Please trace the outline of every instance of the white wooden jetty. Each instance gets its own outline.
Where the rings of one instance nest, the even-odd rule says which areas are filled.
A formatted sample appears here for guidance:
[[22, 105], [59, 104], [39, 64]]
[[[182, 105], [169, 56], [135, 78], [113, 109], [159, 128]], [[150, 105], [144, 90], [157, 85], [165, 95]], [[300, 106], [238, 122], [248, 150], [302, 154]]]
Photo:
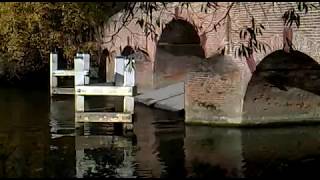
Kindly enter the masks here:
[[[136, 92], [135, 81], [135, 72], [133, 68], [131, 69], [126, 66], [129, 62], [127, 58], [120, 56], [115, 58], [115, 82], [113, 83], [90, 84], [89, 72], [90, 66], [90, 54], [78, 54], [74, 59], [74, 70], [58, 70], [58, 55], [54, 53], [50, 53], [50, 92], [52, 97], [55, 94], [70, 94], [75, 96], [75, 123], [94, 122], [119, 123], [123, 123], [125, 129], [132, 129], [132, 116], [134, 113], [134, 96]], [[124, 96], [123, 108], [123, 112], [85, 112], [84, 104], [85, 96]], [[58, 87], [58, 76], [74, 76], [74, 88], [66, 88]]]

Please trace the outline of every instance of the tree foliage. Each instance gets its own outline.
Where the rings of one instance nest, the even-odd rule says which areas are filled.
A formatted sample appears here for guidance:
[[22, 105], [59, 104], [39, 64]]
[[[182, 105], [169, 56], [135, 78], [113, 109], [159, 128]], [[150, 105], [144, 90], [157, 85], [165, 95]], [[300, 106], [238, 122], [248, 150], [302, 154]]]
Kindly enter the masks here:
[[100, 44], [102, 36], [103, 25], [108, 19], [112, 15], [123, 8], [121, 3], [114, 7], [112, 2], [92, 3], [94, 2], [80, 3], [60, 3], [22, 2], [17, 3], [13, 2], [0, 3], [0, 62], [8, 79], [19, 78], [29, 73], [48, 69], [49, 53], [56, 48], [62, 48], [64, 52], [64, 56], [68, 61], [72, 61], [74, 55], [79, 51], [85, 51], [95, 55], [99, 55], [100, 49]]

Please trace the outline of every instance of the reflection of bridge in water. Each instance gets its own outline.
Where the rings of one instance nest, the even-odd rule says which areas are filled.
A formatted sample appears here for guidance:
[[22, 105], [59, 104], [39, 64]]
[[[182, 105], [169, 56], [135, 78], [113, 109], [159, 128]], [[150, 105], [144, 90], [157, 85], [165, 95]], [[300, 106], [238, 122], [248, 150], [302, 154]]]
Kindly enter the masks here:
[[[292, 170], [298, 166], [302, 168], [301, 175], [303, 172], [310, 171], [307, 167], [314, 166], [318, 163], [317, 157], [319, 156], [320, 141], [317, 140], [319, 127], [293, 127], [270, 129], [251, 129], [219, 128], [185, 126], [179, 119], [183, 119], [178, 114], [152, 109], [142, 105], [136, 105], [136, 119], [133, 134], [125, 136], [121, 134], [108, 134], [103, 126], [87, 125], [83, 135], [76, 134], [74, 138], [75, 158], [74, 160], [75, 176], [80, 177], [108, 177], [112, 176], [117, 177], [240, 177], [282, 174], [289, 176]], [[300, 171], [294, 171], [296, 175]]]
[[[90, 124], [86, 125], [83, 134], [74, 131], [74, 112], [67, 108], [74, 102], [66, 100], [60, 100], [52, 104], [50, 113], [50, 104], [47, 92], [7, 89], [0, 89], [0, 118], [0, 177], [56, 177], [99, 176], [105, 177], [112, 176], [157, 177], [226, 177], [280, 176], [284, 177], [293, 176], [303, 176], [308, 175], [319, 176], [318, 169], [320, 162], [320, 143], [319, 136], [320, 126], [303, 126], [274, 128], [246, 129], [185, 126], [179, 114], [156, 110], [138, 104], [135, 109], [136, 119], [133, 134], [123, 135], [121, 130], [118, 135], [106, 132], [107, 126]], [[96, 169], [89, 169], [94, 165]]]
[[118, 136], [75, 136], [76, 163], [76, 178], [91, 177], [123, 177], [130, 178], [134, 177], [134, 166], [133, 147], [132, 142], [129, 138]]

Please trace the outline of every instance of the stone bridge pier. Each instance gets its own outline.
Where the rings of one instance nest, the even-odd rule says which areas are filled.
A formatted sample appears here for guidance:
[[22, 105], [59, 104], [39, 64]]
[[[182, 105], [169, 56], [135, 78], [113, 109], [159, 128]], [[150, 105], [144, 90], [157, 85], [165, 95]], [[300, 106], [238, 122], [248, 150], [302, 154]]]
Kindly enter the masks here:
[[[185, 122], [192, 124], [233, 125], [253, 125], [275, 123], [311, 121], [320, 121], [320, 98], [319, 94], [320, 84], [320, 55], [319, 51], [320, 47], [320, 10], [315, 9], [311, 10], [305, 15], [301, 15], [301, 26], [297, 29], [294, 25], [289, 29], [283, 25], [282, 14], [289, 8], [296, 8], [296, 2], [282, 2], [274, 6], [270, 3], [259, 4], [259, 2], [249, 3], [244, 7], [243, 3], [235, 3], [229, 15], [215, 31], [213, 25], [225, 16], [226, 8], [231, 4], [223, 1], [221, 8], [210, 15], [203, 13], [190, 13], [186, 10], [182, 10], [177, 7], [168, 8], [167, 12], [162, 12], [160, 21], [165, 25], [156, 29], [158, 35], [156, 40], [142, 36], [133, 37], [132, 32], [143, 35], [141, 28], [134, 22], [125, 29], [119, 32], [119, 39], [113, 44], [104, 44], [105, 48], [110, 52], [121, 53], [125, 47], [132, 47], [132, 54], [143, 54], [136, 67], [138, 88], [139, 93], [183, 81], [185, 85]], [[241, 28], [251, 25], [251, 15], [255, 17], [255, 21], [264, 25], [265, 29], [262, 36], [257, 39], [269, 45], [265, 52], [254, 52], [251, 64], [255, 67], [255, 71], [251, 72], [245, 59], [234, 55], [240, 41], [239, 34]], [[287, 36], [293, 42], [293, 50], [287, 52]], [[114, 31], [113, 24], [106, 28], [105, 34], [112, 34]], [[113, 19], [118, 20], [121, 14], [116, 14]], [[194, 3], [194, 9], [199, 9], [198, 3]], [[250, 10], [250, 15], [246, 9]]]

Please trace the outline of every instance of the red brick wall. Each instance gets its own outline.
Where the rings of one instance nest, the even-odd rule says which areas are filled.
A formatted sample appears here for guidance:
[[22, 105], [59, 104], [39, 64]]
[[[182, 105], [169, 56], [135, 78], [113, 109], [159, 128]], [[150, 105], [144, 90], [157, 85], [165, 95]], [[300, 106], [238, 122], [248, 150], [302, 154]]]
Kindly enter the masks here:
[[[248, 9], [252, 15], [254, 15], [256, 22], [264, 24], [265, 30], [262, 36], [258, 39], [268, 44], [272, 49], [267, 49], [267, 53], [255, 53], [255, 60], [258, 65], [262, 60], [263, 58], [269, 54], [275, 51], [283, 48], [283, 33], [284, 27], [282, 18], [281, 18], [285, 11], [292, 7], [296, 8], [297, 6], [295, 2], [278, 2], [273, 6], [271, 2], [267, 3], [255, 2], [251, 2], [249, 3], [241, 3], [236, 5], [231, 11], [231, 35], [230, 42], [228, 42], [232, 44], [232, 50], [231, 54], [234, 54], [235, 47], [238, 45], [239, 39], [239, 31], [244, 25], [250, 26], [251, 17], [246, 9]], [[317, 49], [320, 49], [320, 37], [318, 34], [320, 27], [320, 10], [309, 10], [308, 14], [301, 13], [301, 25], [298, 30], [294, 24], [293, 29], [293, 43], [295, 48], [300, 51], [310, 56], [318, 62], [320, 62], [320, 55]], [[251, 77], [251, 73], [248, 69], [244, 59], [239, 66], [243, 66], [242, 68], [244, 84], [248, 84]]]
[[143, 61], [141, 62], [136, 62], [135, 66], [136, 70], [136, 82], [138, 93], [140, 93], [148, 91], [152, 89], [153, 89], [153, 79], [152, 62], [150, 61]]
[[[186, 76], [188, 71], [194, 70], [197, 66], [197, 64], [204, 60], [200, 57], [184, 55], [186, 56], [177, 56], [161, 49], [159, 48], [157, 52], [154, 73], [154, 87], [157, 88], [163, 87], [172, 84], [182, 81], [185, 81]], [[185, 49], [187, 48], [182, 48]]]
[[185, 84], [185, 102], [186, 122], [218, 123], [238, 123], [241, 117], [241, 98], [238, 93], [241, 92], [241, 85], [240, 72], [236, 64], [232, 60], [231, 58], [220, 56], [218, 56], [205, 62], [199, 67], [198, 71], [188, 73], [188, 77]]
[[[161, 15], [161, 21], [166, 23], [170, 22], [173, 18], [177, 18], [185, 20], [192, 24], [196, 25], [196, 30], [201, 40], [200, 43], [205, 53], [205, 57], [209, 59], [217, 53], [219, 49], [223, 48], [228, 44], [230, 48], [229, 55], [233, 57], [235, 48], [239, 42], [239, 32], [240, 28], [246, 25], [250, 25], [250, 15], [246, 9], [249, 9], [250, 13], [254, 15], [257, 23], [263, 23], [266, 29], [260, 40], [265, 42], [270, 45], [271, 49], [267, 50], [267, 53], [255, 53], [254, 58], [257, 65], [267, 55], [283, 47], [283, 30], [284, 26], [281, 18], [284, 12], [289, 8], [296, 7], [296, 2], [287, 2], [277, 3], [273, 6], [271, 2], [262, 3], [258, 2], [243, 3], [236, 3], [230, 14], [230, 29], [227, 29], [227, 24], [223, 22], [217, 31], [212, 30], [212, 25], [222, 18], [225, 14], [226, 7], [229, 3], [225, 2], [220, 4], [223, 8], [219, 9], [216, 13], [211, 13], [207, 14], [199, 13], [193, 14], [187, 11], [184, 11], [175, 15], [175, 7], [169, 8], [169, 10]], [[195, 70], [199, 66], [198, 62], [194, 63], [190, 63], [194, 72], [187, 78], [186, 87], [186, 118], [192, 120], [201, 119], [221, 119], [238, 117], [238, 108], [242, 112], [243, 101], [246, 93], [247, 87], [252, 75], [244, 59], [236, 58], [232, 58], [240, 72], [233, 72], [226, 78], [233, 81], [231, 83], [221, 80], [221, 76], [217, 76], [213, 70], [209, 71]], [[312, 10], [306, 15], [301, 14], [301, 28], [293, 27], [293, 44], [296, 49], [312, 57], [315, 61], [320, 62], [320, 34], [320, 10]], [[129, 31], [125, 29], [120, 32], [115, 44], [103, 44], [110, 51], [114, 50], [118, 52], [119, 47], [124, 47], [129, 44], [133, 47], [138, 46], [145, 49], [150, 56], [152, 66], [143, 66], [136, 71], [147, 72], [155, 72], [155, 64], [161, 64], [161, 72], [164, 78], [168, 74], [173, 76], [178, 79], [183, 79], [184, 76], [179, 77], [178, 73], [185, 73], [176, 70], [181, 70], [179, 63], [173, 64], [168, 64], [165, 62], [156, 62], [157, 42], [153, 41], [142, 36], [133, 37]], [[230, 104], [229, 96], [237, 100], [237, 111], [230, 112], [225, 104]], [[129, 28], [132, 32], [143, 34], [139, 26], [134, 23], [130, 23]], [[106, 29], [105, 35], [113, 33], [113, 25]], [[194, 9], [200, 10], [198, 3], [194, 3]], [[203, 84], [205, 83], [212, 89], [207, 91]], [[157, 31], [159, 38], [162, 32], [159, 27]], [[214, 106], [219, 107], [215, 111], [209, 108]], [[232, 96], [229, 95], [230, 91], [235, 91]], [[200, 106], [200, 104], [208, 105], [208, 107]], [[114, 17], [115, 19], [119, 18], [120, 14]], [[194, 105], [195, 100], [200, 101]], [[225, 91], [219, 95], [220, 91]]]
[[246, 95], [244, 99], [243, 114], [243, 123], [260, 123], [280, 121], [287, 121], [316, 120], [320, 116], [319, 112], [320, 108], [320, 68], [319, 64], [305, 54], [295, 51], [289, 54], [282, 51], [276, 51], [262, 61], [253, 75], [247, 88]]
[[[304, 118], [313, 118], [319, 115], [309, 108], [317, 108], [318, 97], [296, 89], [290, 89], [289, 92], [278, 91], [274, 88], [265, 87], [262, 85], [264, 81], [259, 79], [260, 85], [254, 86], [247, 89], [248, 83], [254, 84], [251, 80], [252, 73], [248, 69], [244, 59], [243, 59], [239, 65], [242, 70], [242, 80], [243, 88], [242, 95], [244, 100], [245, 107], [243, 107], [243, 122], [251, 118], [256, 119], [260, 116], [266, 118], [273, 119], [289, 117]], [[283, 48], [283, 34], [284, 26], [281, 17], [286, 10], [292, 7], [296, 8], [296, 3], [282, 2], [274, 6], [270, 3], [262, 4], [263, 10], [258, 2], [246, 3], [246, 6], [255, 17], [257, 23], [262, 23], [266, 28], [262, 37], [258, 38], [262, 41], [267, 43], [272, 48], [267, 50], [267, 53], [255, 53], [255, 60], [257, 65], [268, 55], [275, 51]], [[295, 49], [308, 55], [319, 63], [320, 62], [319, 53], [318, 53], [320, 37], [318, 34], [320, 26], [320, 10], [309, 10], [309, 14], [305, 15], [301, 12], [301, 25], [298, 30], [294, 24], [293, 29], [293, 44]], [[231, 26], [232, 28], [230, 42], [233, 46], [232, 50], [235, 50], [236, 45], [239, 41], [239, 29], [245, 25], [250, 25], [250, 16], [243, 3], [236, 6], [231, 12]], [[253, 98], [253, 94], [259, 94], [258, 92], [267, 98], [267, 100], [262, 98], [263, 102], [258, 100], [260, 98]], [[287, 106], [287, 104], [305, 104], [306, 108], [310, 104], [310, 107], [306, 109], [299, 106]], [[304, 94], [302, 98], [298, 98], [298, 94]], [[297, 113], [293, 114], [289, 113], [293, 111]], [[256, 99], [254, 103], [252, 100]], [[290, 118], [289, 121], [294, 119]], [[246, 95], [248, 98], [244, 98]]]

